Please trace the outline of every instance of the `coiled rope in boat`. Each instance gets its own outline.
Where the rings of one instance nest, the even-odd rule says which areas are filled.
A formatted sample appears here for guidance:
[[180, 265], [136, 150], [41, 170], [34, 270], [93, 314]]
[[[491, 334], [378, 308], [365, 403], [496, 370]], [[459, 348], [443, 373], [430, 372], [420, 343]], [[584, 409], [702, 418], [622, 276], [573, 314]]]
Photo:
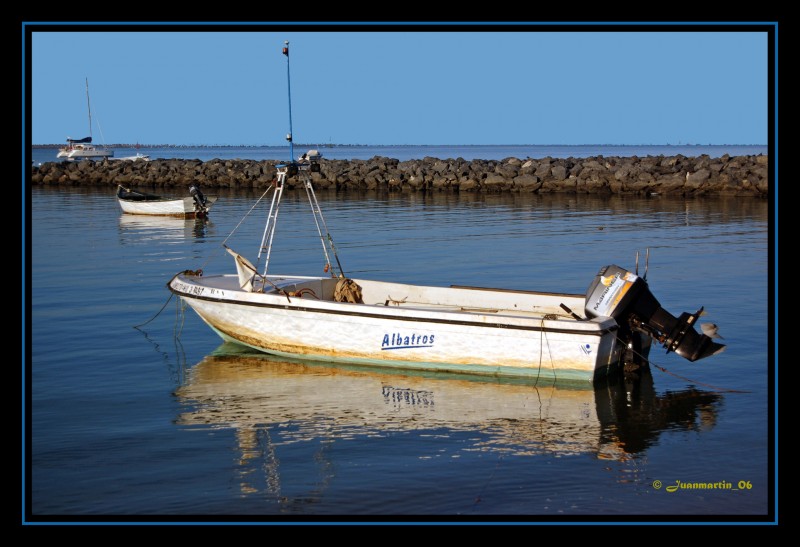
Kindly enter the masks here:
[[337, 302], [363, 303], [361, 288], [354, 280], [341, 276], [335, 288], [334, 295], [334, 300]]

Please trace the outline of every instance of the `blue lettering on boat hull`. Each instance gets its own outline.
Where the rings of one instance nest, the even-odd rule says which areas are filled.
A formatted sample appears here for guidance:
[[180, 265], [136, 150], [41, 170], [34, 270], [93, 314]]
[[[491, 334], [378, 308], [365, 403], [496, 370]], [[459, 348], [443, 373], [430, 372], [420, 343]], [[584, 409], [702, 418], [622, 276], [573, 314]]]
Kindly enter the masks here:
[[435, 334], [419, 334], [415, 333], [408, 335], [404, 335], [400, 333], [386, 333], [383, 338], [381, 346], [381, 350], [393, 350], [419, 348], [433, 347]]

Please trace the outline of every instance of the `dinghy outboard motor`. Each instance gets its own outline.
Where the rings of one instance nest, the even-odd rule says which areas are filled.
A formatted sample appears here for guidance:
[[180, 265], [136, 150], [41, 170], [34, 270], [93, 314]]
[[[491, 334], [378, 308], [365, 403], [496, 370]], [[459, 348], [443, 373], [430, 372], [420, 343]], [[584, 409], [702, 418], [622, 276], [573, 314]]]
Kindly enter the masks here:
[[299, 157], [298, 164], [299, 168], [303, 170], [308, 170], [312, 172], [320, 172], [321, 168], [320, 164], [321, 154], [316, 150], [310, 150]]
[[206, 205], [207, 201], [205, 197], [199, 188], [199, 184], [194, 184], [190, 185], [189, 192], [196, 204], [196, 209], [205, 210]]
[[684, 312], [677, 318], [662, 308], [650, 291], [647, 283], [643, 278], [616, 265], [602, 267], [589, 287], [586, 294], [585, 313], [588, 318], [606, 316], [614, 318], [620, 326], [620, 333], [623, 338], [631, 336], [633, 332], [645, 333], [663, 345], [667, 352], [673, 351], [692, 362], [724, 351], [725, 345], [716, 343], [709, 337], [694, 330], [694, 324], [703, 311], [702, 306], [694, 315]]

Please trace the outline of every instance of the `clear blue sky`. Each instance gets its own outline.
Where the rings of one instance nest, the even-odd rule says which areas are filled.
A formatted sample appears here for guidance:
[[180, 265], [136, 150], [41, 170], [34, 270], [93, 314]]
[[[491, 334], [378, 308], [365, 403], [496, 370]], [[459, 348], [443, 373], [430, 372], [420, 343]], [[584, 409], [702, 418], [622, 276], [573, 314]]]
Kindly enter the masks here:
[[584, 32], [559, 32], [553, 27], [533, 27], [527, 32], [488, 31], [452, 32], [437, 26], [426, 32], [367, 31], [330, 25], [311, 32], [284, 31], [182, 32], [172, 25], [155, 32], [75, 31], [65, 24], [55, 32], [32, 32], [30, 102], [32, 144], [62, 144], [68, 136], [81, 138], [89, 133], [84, 79], [89, 81], [95, 143], [105, 144], [130, 143], [196, 145], [282, 145], [288, 129], [287, 58], [280, 53], [284, 40], [290, 40], [293, 131], [295, 143], [386, 144], [768, 144], [768, 34], [764, 32], [727, 32], [700, 27], [697, 31], [610, 31], [599, 25]]

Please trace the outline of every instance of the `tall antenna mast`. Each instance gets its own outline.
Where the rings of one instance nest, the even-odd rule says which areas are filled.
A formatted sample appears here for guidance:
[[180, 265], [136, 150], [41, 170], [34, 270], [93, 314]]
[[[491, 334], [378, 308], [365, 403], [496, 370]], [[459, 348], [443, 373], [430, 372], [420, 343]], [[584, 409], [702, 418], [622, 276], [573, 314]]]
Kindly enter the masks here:
[[289, 143], [290, 149], [290, 156], [289, 160], [290, 162], [294, 161], [292, 131], [292, 118], [291, 97], [291, 93], [289, 57], [289, 41], [285, 40], [282, 52], [287, 57], [287, 81], [289, 113], [289, 132], [286, 137], [286, 139]]
[[89, 131], [89, 135], [91, 138], [92, 134], [92, 128], [91, 111], [90, 107], [89, 94], [88, 77], [86, 77], [86, 84], [87, 106], [88, 111]]

